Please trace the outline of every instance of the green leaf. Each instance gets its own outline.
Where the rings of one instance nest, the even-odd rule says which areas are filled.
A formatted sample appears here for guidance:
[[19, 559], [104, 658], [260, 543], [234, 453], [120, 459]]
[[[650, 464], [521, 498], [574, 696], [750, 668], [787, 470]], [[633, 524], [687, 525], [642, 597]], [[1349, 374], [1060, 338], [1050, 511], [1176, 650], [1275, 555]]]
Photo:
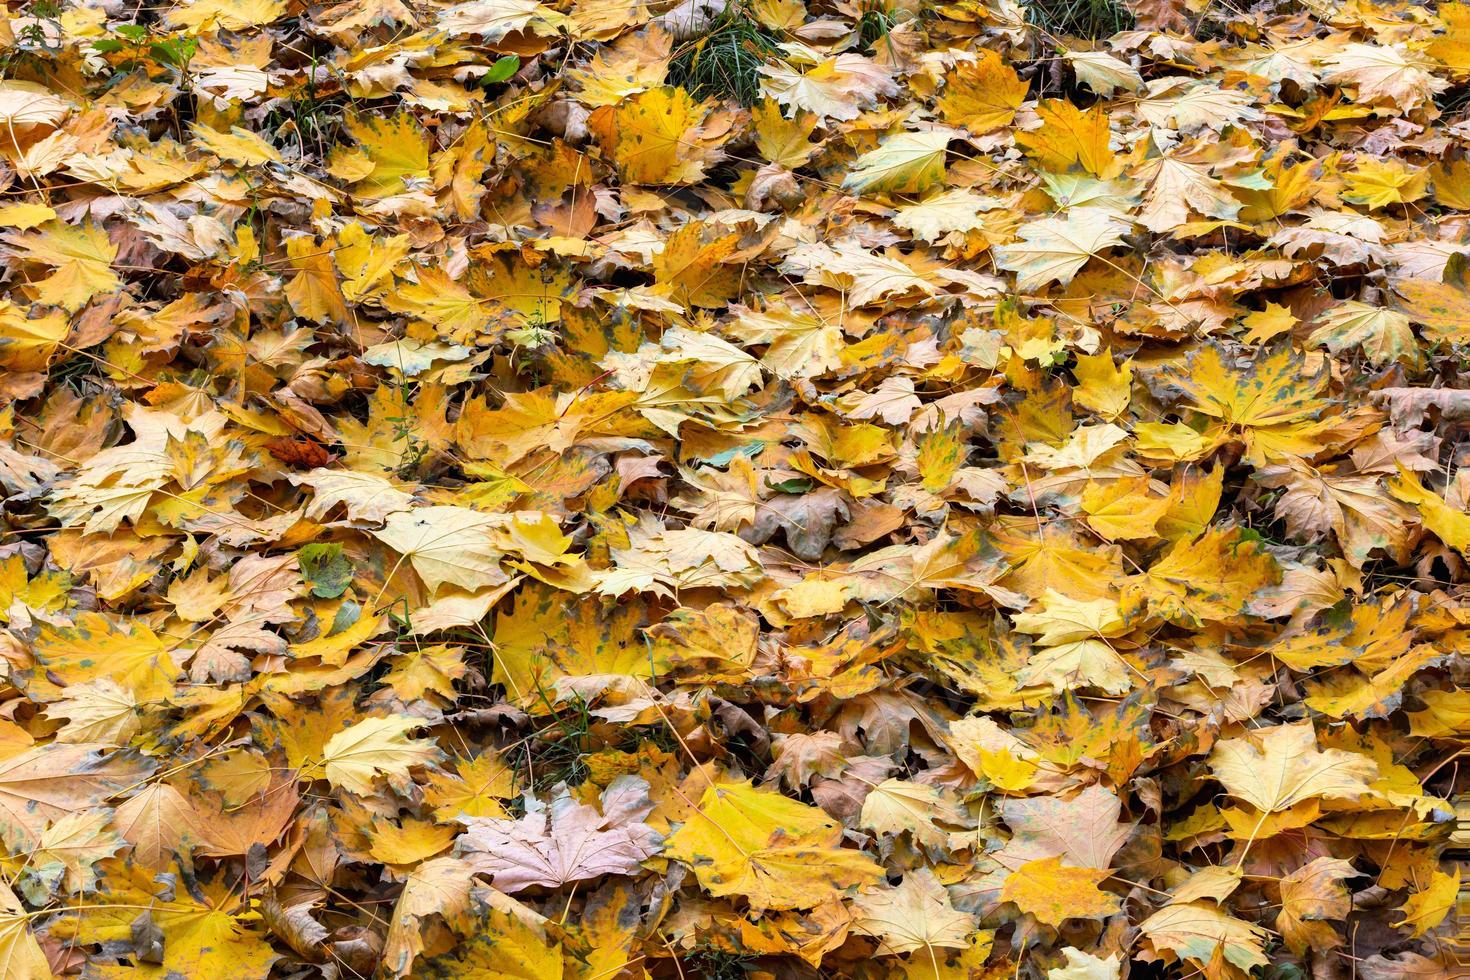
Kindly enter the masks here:
[[521, 63], [519, 57], [515, 55], [506, 55], [498, 59], [481, 79], [481, 84], [487, 86], [503, 82], [509, 79], [519, 70]]
[[298, 563], [315, 597], [325, 599], [337, 598], [343, 595], [350, 584], [353, 576], [352, 566], [343, 553], [342, 545], [334, 542], [304, 545], [298, 552]]
[[181, 68], [191, 60], [197, 50], [198, 44], [197, 40], [192, 38], [176, 38], [154, 43], [150, 47], [150, 55], [158, 62]]

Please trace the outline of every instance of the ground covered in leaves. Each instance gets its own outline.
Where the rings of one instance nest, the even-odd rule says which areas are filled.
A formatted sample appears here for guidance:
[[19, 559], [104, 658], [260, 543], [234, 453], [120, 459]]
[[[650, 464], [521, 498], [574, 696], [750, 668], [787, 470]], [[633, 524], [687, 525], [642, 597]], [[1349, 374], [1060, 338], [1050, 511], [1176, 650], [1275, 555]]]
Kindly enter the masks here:
[[1470, 5], [1294, 3], [760, 0], [646, 6], [605, 0], [62, 2], [34, 0], [0, 20], [0, 264], [0, 521], [0, 978], [794, 978], [1420, 978], [1464, 976], [1453, 960], [1452, 799], [1467, 735], [1470, 372]]

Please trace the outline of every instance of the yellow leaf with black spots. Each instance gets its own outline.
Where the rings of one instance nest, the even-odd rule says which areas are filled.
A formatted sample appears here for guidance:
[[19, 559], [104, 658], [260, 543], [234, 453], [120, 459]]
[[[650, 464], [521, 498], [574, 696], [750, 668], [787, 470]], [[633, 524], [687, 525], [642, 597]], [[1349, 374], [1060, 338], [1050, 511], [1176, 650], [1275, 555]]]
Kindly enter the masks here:
[[[429, 136], [409, 112], [401, 112], [391, 116], [349, 113], [344, 120], [344, 128], [357, 142], [357, 151], [365, 156], [371, 167], [359, 176], [357, 170], [351, 171], [354, 195], [370, 198], [382, 198], [402, 193], [409, 189], [410, 182], [429, 182]], [[338, 146], [333, 153], [333, 162], [346, 150]]]

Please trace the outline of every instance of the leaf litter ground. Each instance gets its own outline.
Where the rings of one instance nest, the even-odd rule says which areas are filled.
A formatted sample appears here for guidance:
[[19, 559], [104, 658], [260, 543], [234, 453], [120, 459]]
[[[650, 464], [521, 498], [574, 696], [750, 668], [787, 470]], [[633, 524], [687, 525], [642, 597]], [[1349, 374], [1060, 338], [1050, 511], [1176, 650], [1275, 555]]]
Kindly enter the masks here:
[[1446, 857], [1470, 720], [1466, 344], [1470, 344], [1470, 5], [1298, 3], [761, 0], [687, 3], [211, 0], [150, 6], [34, 0], [0, 21], [0, 263], [0, 484], [5, 492], [0, 550], [0, 977], [809, 978], [1454, 977], [1458, 874]]

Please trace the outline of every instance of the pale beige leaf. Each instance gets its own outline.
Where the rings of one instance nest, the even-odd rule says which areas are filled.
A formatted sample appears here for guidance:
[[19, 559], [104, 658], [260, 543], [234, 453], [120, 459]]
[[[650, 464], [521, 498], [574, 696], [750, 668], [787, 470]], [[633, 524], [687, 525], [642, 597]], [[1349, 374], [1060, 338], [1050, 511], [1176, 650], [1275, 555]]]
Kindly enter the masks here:
[[1310, 721], [1273, 727], [1217, 743], [1210, 759], [1211, 770], [1230, 794], [1250, 804], [1264, 814], [1288, 809], [1297, 803], [1314, 798], [1355, 799], [1367, 792], [1378, 773], [1377, 765], [1367, 757], [1337, 749], [1318, 750], [1314, 730]]
[[995, 250], [997, 266], [1017, 273], [1016, 289], [1023, 291], [1034, 291], [1054, 281], [1066, 285], [1093, 256], [1111, 247], [1122, 244], [1125, 225], [1109, 212], [1095, 208], [1072, 209], [1062, 218], [1046, 218], [1024, 225], [1020, 232], [1021, 242]]
[[929, 868], [921, 868], [907, 873], [898, 885], [861, 893], [853, 902], [859, 915], [854, 928], [862, 934], [876, 937], [880, 940], [879, 955], [893, 955], [933, 948], [967, 948], [976, 923], [973, 915], [954, 909], [948, 894]]

